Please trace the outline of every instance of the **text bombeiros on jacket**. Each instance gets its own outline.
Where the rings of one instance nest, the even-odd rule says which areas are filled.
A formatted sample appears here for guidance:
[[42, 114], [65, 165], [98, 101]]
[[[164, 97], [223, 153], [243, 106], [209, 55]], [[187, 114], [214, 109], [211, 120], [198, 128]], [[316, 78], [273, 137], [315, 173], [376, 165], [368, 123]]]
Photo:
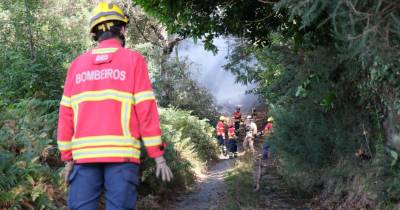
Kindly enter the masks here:
[[117, 80], [124, 81], [126, 78], [126, 71], [124, 70], [115, 69], [107, 68], [109, 69], [93, 70], [85, 71], [75, 75], [75, 83], [78, 84], [88, 81], [92, 81], [107, 80], [111, 79], [112, 80]]

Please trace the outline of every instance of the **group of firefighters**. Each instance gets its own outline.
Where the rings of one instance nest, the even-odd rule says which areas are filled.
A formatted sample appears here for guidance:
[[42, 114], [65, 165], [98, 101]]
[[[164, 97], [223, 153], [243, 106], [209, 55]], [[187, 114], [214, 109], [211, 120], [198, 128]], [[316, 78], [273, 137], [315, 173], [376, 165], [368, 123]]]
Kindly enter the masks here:
[[[237, 147], [237, 143], [239, 138], [239, 132], [241, 124], [243, 121], [240, 106], [236, 106], [236, 111], [234, 112], [232, 117], [228, 117], [220, 116], [219, 121], [216, 126], [216, 132], [218, 141], [218, 145], [220, 150], [222, 154], [226, 155], [230, 158], [237, 157], [238, 153]], [[267, 123], [262, 131], [258, 132], [257, 126], [255, 122], [255, 115], [253, 110], [252, 114], [246, 117], [243, 124], [245, 133], [243, 141], [243, 148], [245, 152], [251, 151], [254, 155], [256, 152], [254, 145], [254, 140], [256, 136], [264, 136], [265, 138], [263, 145], [263, 159], [268, 160], [269, 138], [270, 134], [273, 133], [273, 123], [274, 119], [270, 116], [267, 120]]]

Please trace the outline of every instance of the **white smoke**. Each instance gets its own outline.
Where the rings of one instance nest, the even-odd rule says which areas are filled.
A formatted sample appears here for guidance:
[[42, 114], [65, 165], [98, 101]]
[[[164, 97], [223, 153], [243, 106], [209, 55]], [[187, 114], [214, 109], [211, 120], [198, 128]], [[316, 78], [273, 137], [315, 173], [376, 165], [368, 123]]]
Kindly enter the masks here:
[[222, 111], [230, 113], [236, 105], [241, 105], [243, 112], [247, 112], [251, 107], [257, 103], [257, 97], [251, 94], [246, 94], [246, 90], [254, 89], [254, 85], [247, 86], [239, 83], [235, 83], [235, 76], [231, 73], [223, 69], [223, 65], [227, 64], [227, 57], [230, 50], [229, 47], [229, 39], [223, 38], [214, 39], [214, 43], [218, 48], [218, 53], [215, 55], [211, 52], [204, 50], [204, 44], [200, 41], [196, 43], [192, 40], [185, 40], [180, 43], [178, 47], [178, 51], [179, 57], [185, 57], [193, 64], [190, 69], [193, 74], [193, 78], [201, 85], [208, 89], [213, 95], [217, 104], [218, 105], [223, 107]]

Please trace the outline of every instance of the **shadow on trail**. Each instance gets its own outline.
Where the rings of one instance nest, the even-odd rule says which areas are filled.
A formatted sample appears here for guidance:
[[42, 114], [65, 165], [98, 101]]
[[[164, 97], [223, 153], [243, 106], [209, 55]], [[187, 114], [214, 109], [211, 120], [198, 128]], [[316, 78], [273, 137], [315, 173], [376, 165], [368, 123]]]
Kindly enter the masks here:
[[307, 203], [309, 199], [302, 199], [295, 195], [293, 195], [291, 191], [287, 185], [277, 173], [275, 167], [271, 163], [266, 166], [262, 167], [261, 184], [260, 182], [261, 187], [257, 192], [260, 196], [260, 202], [262, 202], [261, 206], [266, 207], [262, 209], [281, 210], [307, 210], [310, 208], [305, 207], [305, 203]]
[[234, 160], [225, 158], [221, 158], [221, 160], [217, 164], [212, 167], [208, 173], [204, 175], [199, 177], [198, 185], [194, 191], [189, 194], [184, 195], [179, 197], [177, 202], [173, 208], [177, 210], [193, 210], [197, 209], [199, 210], [214, 209], [218, 207], [218, 203], [219, 199], [225, 191], [224, 177], [228, 171], [232, 168]]
[[[219, 162], [212, 167], [207, 174], [200, 175], [198, 180], [197, 185], [193, 191], [178, 197], [176, 203], [167, 209], [182, 210], [214, 210], [218, 209], [263, 210], [302, 210], [307, 209], [304, 204], [308, 202], [291, 193], [289, 188], [277, 173], [276, 167], [270, 159], [267, 164], [261, 167], [260, 164], [259, 185], [259, 189], [255, 192], [253, 183], [257, 180], [254, 175], [257, 173], [257, 162], [255, 158], [244, 153], [240, 144], [239, 156], [236, 160], [221, 156]], [[233, 187], [227, 185], [226, 178], [231, 171], [235, 171], [235, 175], [242, 176], [235, 180], [234, 189], [239, 190], [235, 195], [240, 197], [252, 194], [254, 196], [251, 202], [246, 204], [241, 199], [230, 201], [234, 206], [227, 206], [228, 190]], [[241, 171], [237, 171], [243, 163], [248, 165], [255, 164], [254, 171], [250, 171], [248, 175], [240, 175]]]

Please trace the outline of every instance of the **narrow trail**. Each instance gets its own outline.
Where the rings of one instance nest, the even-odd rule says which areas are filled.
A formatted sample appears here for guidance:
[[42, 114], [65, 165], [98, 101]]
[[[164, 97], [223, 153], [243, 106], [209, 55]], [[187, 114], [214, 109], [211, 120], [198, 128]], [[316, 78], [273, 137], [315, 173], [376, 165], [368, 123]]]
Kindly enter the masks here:
[[[308, 201], [307, 199], [303, 199], [293, 194], [289, 188], [289, 187], [283, 180], [281, 176], [277, 172], [276, 164], [270, 157], [266, 163], [267, 164], [261, 164], [261, 162], [255, 162], [256, 166], [255, 165], [256, 171], [259, 165], [260, 173], [259, 181], [260, 187], [257, 192], [260, 195], [259, 200], [263, 210], [310, 210], [305, 205]], [[263, 153], [262, 141], [259, 141], [258, 144], [255, 144], [259, 154]], [[257, 173], [257, 171], [254, 172]]]
[[261, 187], [258, 192], [260, 195], [260, 201], [262, 201], [261, 205], [265, 207], [265, 209], [272, 210], [305, 210], [309, 209], [304, 205], [309, 200], [305, 199], [302, 199], [297, 196], [293, 195], [290, 191], [288, 187], [283, 181], [281, 177], [277, 174], [274, 166], [270, 162], [267, 166], [262, 168], [261, 183]]
[[232, 168], [234, 160], [225, 158], [220, 160], [217, 164], [213, 166], [209, 172], [205, 175], [199, 178], [198, 184], [195, 190], [188, 194], [181, 196], [177, 199], [179, 201], [174, 205], [173, 209], [178, 210], [203, 210], [214, 209], [218, 207], [218, 202], [224, 191], [225, 184], [224, 183], [224, 175]]
[[[243, 206], [239, 201], [237, 208], [241, 210], [309, 210], [304, 204], [308, 202], [291, 193], [289, 187], [284, 182], [277, 172], [276, 167], [272, 160], [270, 158], [266, 165], [254, 160], [254, 177], [250, 178], [254, 180], [254, 186], [249, 186], [253, 192], [257, 182], [260, 185], [257, 191], [258, 197], [255, 203]], [[194, 190], [177, 198], [175, 203], [167, 209], [180, 210], [207, 210], [226, 209], [223, 207], [227, 194], [227, 187], [224, 179], [228, 172], [235, 169], [236, 162], [235, 159], [227, 159], [227, 157], [220, 156], [220, 160], [205, 174], [201, 175], [198, 180], [197, 185]], [[262, 139], [258, 139], [255, 143], [258, 157], [262, 152]], [[238, 161], [242, 161], [246, 158], [240, 141], [239, 145], [239, 154]]]

